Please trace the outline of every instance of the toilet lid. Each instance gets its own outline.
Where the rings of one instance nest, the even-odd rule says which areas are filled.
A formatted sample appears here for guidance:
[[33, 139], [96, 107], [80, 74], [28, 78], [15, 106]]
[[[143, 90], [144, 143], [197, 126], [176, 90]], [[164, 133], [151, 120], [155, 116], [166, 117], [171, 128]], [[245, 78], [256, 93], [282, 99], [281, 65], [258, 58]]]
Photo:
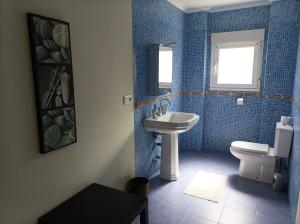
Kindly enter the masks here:
[[256, 153], [268, 153], [269, 149], [269, 145], [265, 144], [254, 143], [250, 142], [240, 141], [234, 141], [236, 142], [232, 142], [231, 147], [234, 149]]

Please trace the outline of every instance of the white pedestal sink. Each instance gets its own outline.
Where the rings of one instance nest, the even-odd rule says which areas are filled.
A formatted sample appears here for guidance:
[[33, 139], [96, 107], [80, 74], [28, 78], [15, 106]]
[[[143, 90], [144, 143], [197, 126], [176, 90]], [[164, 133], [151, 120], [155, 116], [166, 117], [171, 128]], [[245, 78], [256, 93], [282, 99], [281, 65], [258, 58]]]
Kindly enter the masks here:
[[160, 177], [167, 180], [173, 181], [178, 179], [179, 175], [179, 169], [178, 146], [178, 134], [182, 133], [187, 131], [197, 124], [199, 120], [199, 115], [191, 113], [171, 112], [167, 112], [167, 113], [156, 118], [151, 117], [144, 119], [143, 124], [147, 131], [162, 133], [161, 163], [160, 173]]

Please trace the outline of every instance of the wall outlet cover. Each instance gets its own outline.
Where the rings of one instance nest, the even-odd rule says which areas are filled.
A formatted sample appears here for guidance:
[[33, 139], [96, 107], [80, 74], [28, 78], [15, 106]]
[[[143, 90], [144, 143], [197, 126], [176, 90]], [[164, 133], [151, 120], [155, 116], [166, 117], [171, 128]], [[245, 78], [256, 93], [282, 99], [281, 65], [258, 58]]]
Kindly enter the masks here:
[[127, 95], [123, 96], [123, 104], [126, 105], [132, 104], [133, 100], [133, 96], [131, 95]]

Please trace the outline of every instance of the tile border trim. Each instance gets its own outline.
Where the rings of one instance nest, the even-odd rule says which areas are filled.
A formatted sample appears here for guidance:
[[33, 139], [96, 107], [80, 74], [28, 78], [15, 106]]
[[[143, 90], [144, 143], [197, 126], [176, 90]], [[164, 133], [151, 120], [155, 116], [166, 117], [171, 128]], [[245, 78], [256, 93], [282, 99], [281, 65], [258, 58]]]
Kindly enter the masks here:
[[180, 96], [181, 96], [181, 92], [176, 92], [178, 93], [172, 93], [165, 95], [160, 96], [151, 98], [152, 99], [148, 99], [141, 101], [135, 102], [135, 109], [140, 109], [148, 105], [152, 105], [159, 102], [160, 100], [165, 99], [174, 99]]
[[[264, 99], [277, 100], [293, 100], [293, 103], [295, 99], [291, 96], [281, 95], [271, 95], [265, 94], [258, 92], [239, 92], [233, 91], [235, 92], [229, 91], [204, 91], [206, 92], [198, 91], [185, 91], [183, 92], [178, 92], [151, 98], [151, 99], [142, 100], [142, 101], [135, 102], [135, 109], [140, 109], [148, 105], [152, 105], [159, 102], [160, 100], [165, 99], [174, 99], [181, 96], [224, 96], [245, 97], [255, 97]], [[297, 100], [299, 108], [299, 112], [300, 110], [300, 104]]]

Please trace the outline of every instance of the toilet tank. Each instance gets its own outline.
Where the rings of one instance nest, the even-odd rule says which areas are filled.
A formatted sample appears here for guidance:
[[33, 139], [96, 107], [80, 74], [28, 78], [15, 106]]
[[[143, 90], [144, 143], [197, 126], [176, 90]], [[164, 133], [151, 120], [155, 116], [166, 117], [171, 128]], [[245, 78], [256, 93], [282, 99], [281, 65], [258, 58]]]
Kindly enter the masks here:
[[274, 146], [274, 155], [283, 158], [288, 158], [289, 156], [292, 141], [293, 131], [293, 127], [289, 125], [282, 125], [282, 123], [281, 122], [277, 122], [276, 127], [275, 139]]

